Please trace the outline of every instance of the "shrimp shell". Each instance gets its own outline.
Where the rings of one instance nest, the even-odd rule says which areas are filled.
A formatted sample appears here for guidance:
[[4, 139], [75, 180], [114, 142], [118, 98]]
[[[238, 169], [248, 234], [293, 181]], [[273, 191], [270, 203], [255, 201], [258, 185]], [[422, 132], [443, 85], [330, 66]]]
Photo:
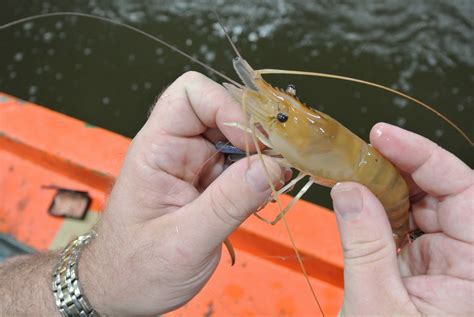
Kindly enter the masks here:
[[286, 164], [298, 170], [301, 174], [310, 176], [312, 182], [331, 187], [339, 182], [350, 181], [361, 183], [370, 189], [381, 202], [386, 211], [397, 246], [399, 246], [402, 239], [408, 235], [409, 228], [408, 224], [409, 196], [408, 187], [405, 181], [395, 167], [374, 148], [330, 116], [307, 106], [297, 99], [294, 95], [273, 87], [264, 81], [258, 72], [254, 71], [243, 59], [237, 57], [234, 61], [234, 67], [245, 85], [242, 89], [229, 84], [225, 85], [229, 92], [238, 100], [249, 117], [252, 125], [258, 127], [258, 135], [260, 139], [282, 157]]

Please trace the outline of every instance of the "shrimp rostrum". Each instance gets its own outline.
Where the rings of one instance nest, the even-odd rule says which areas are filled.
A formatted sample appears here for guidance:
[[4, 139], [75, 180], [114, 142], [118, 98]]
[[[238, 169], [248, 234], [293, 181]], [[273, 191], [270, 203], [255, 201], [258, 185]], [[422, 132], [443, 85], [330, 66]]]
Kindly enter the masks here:
[[241, 103], [249, 123], [249, 127], [239, 127], [252, 133], [254, 137], [271, 149], [268, 153], [277, 157], [282, 163], [299, 171], [298, 176], [273, 194], [278, 195], [290, 189], [305, 176], [309, 176], [309, 180], [287, 206], [271, 221], [258, 217], [271, 224], [276, 224], [291, 207], [308, 189], [314, 183], [329, 187], [334, 186], [337, 182], [350, 181], [361, 183], [370, 189], [382, 203], [390, 221], [395, 241], [399, 247], [400, 240], [407, 236], [409, 228], [408, 223], [409, 195], [407, 184], [396, 168], [375, 149], [330, 116], [305, 105], [295, 96], [296, 92], [294, 87], [290, 85], [285, 91], [275, 88], [263, 80], [260, 72], [253, 70], [244, 59], [237, 57], [234, 61], [234, 68], [246, 87], [239, 88], [230, 84], [224, 84], [230, 93]]

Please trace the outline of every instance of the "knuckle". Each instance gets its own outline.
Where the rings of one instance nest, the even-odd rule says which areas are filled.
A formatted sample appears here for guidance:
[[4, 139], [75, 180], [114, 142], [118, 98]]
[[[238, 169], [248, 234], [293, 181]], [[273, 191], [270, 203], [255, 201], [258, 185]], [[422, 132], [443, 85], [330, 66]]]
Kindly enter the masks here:
[[343, 248], [345, 262], [351, 262], [352, 264], [361, 265], [376, 263], [388, 257], [391, 253], [393, 248], [388, 242], [381, 239], [372, 239], [374, 240], [357, 241], [353, 241], [345, 244]]
[[210, 208], [217, 218], [225, 224], [229, 226], [236, 226], [240, 224], [244, 219], [244, 217], [239, 215], [239, 212], [242, 208], [237, 205], [234, 200], [230, 198], [226, 192], [220, 184], [216, 184], [214, 191], [210, 194]]

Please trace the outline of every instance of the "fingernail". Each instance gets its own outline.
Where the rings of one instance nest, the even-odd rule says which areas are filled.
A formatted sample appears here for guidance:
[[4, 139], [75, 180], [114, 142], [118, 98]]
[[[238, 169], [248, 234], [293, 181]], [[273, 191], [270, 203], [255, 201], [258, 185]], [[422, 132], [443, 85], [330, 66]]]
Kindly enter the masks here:
[[375, 131], [375, 136], [378, 138], [382, 136], [382, 130], [379, 128], [378, 127]]
[[391, 141], [389, 136], [385, 135], [387, 134], [383, 131], [386, 125], [384, 124], [379, 124], [375, 130], [374, 137], [377, 139], [382, 139], [385, 141]]
[[284, 175], [284, 179], [285, 183], [289, 181], [291, 179], [293, 172], [291, 168], [284, 166], [280, 167], [282, 168], [282, 174]]
[[350, 220], [357, 219], [363, 207], [363, 202], [362, 195], [359, 189], [355, 188], [350, 185], [340, 184], [336, 184], [333, 189], [331, 193], [333, 200], [333, 205], [336, 212], [341, 215], [343, 219]]
[[267, 177], [265, 170], [259, 160], [254, 160], [246, 173], [247, 182], [257, 191], [261, 192], [266, 191], [270, 188], [269, 179], [269, 177], [273, 184], [276, 180], [276, 175], [270, 175]]

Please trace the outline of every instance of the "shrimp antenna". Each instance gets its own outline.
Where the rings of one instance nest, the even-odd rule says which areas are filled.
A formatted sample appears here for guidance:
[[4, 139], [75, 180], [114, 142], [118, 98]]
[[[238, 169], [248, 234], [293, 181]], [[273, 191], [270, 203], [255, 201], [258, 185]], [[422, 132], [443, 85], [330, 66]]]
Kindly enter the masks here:
[[394, 89], [387, 87], [383, 85], [355, 78], [326, 73], [312, 72], [301, 71], [291, 70], [267, 69], [263, 69], [255, 71], [260, 74], [288, 74], [308, 76], [328, 78], [354, 82], [378, 88], [379, 89], [387, 91], [393, 94], [397, 95], [414, 102], [419, 105], [427, 109], [435, 114], [441, 118], [462, 135], [469, 143], [472, 147], [474, 144], [471, 139], [464, 131], [448, 118], [433, 107], [415, 98]]
[[[230, 37], [227, 31], [227, 30], [222, 22], [218, 13], [216, 9], [213, 9], [213, 12], [216, 17], [217, 21], [217, 22], [222, 29], [228, 41], [232, 47], [237, 56], [241, 59], [244, 60], [239, 51]], [[245, 135], [244, 133], [245, 147], [246, 155], [247, 159], [247, 163], [250, 164], [249, 157], [250, 150], [249, 149], [249, 142], [247, 132]], [[248, 115], [244, 104], [243, 108], [243, 112], [248, 122]]]
[[213, 13], [215, 14], [218, 23], [222, 29], [225, 35], [233, 49], [236, 54], [239, 58], [243, 59], [243, 58], [232, 40], [229, 35], [224, 25], [221, 21], [220, 17], [217, 11], [214, 8]]
[[1, 25], [0, 26], [0, 31], [8, 28], [12, 26], [26, 22], [49, 17], [62, 16], [75, 16], [93, 19], [117, 25], [126, 28], [142, 35], [154, 41], [159, 43], [164, 46], [196, 63], [215, 74], [230, 82], [236, 86], [242, 88], [242, 85], [227, 76], [221, 72], [207, 65], [203, 62], [172, 45], [161, 39], [142, 30], [127, 24], [108, 18], [85, 13], [71, 12], [55, 12], [37, 15], [36, 15], [20, 19]]

